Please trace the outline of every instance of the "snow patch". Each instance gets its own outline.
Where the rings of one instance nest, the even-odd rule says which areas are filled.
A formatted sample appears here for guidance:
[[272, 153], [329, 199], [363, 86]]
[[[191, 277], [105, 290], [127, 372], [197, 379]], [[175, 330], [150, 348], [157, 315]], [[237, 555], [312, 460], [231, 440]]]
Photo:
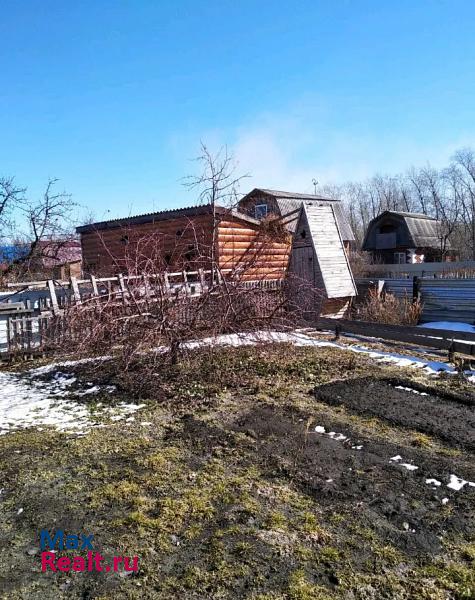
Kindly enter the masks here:
[[447, 487], [456, 491], [460, 491], [465, 485], [468, 485], [472, 487], [475, 487], [475, 482], [471, 482], [463, 479], [451, 473], [450, 477], [450, 481], [447, 485]]
[[428, 396], [428, 394], [424, 392], [421, 392], [412, 388], [398, 385], [399, 386], [395, 386], [395, 389], [398, 389], [416, 394], [424, 396]]
[[410, 471], [413, 471], [418, 469], [420, 467], [411, 464], [409, 463], [399, 463], [400, 465], [401, 466], [405, 468]]
[[427, 478], [429, 479], [426, 479], [425, 483], [437, 487], [441, 486], [441, 482], [436, 479], [432, 478]]
[[421, 328], [440, 329], [452, 331], [458, 331], [471, 333], [475, 333], [475, 326], [467, 323], [459, 322], [438, 321], [434, 322], [425, 323], [418, 326]]
[[[254, 345], [266, 343], [290, 343], [300, 347], [329, 347], [352, 352], [364, 354], [375, 360], [386, 363], [390, 363], [400, 367], [420, 368], [428, 375], [436, 376], [442, 371], [454, 375], [458, 372], [446, 363], [438, 361], [429, 361], [413, 356], [373, 350], [362, 345], [353, 345], [349, 346], [342, 343], [318, 340], [303, 333], [293, 332], [289, 333], [273, 331], [259, 331], [252, 333], [232, 334], [220, 335], [182, 344], [184, 348], [193, 349], [210, 345], [225, 345], [236, 347], [246, 345]], [[470, 382], [475, 383], [475, 371], [465, 371]], [[161, 347], [156, 349], [157, 352], [164, 352], [165, 348]]]
[[[40, 381], [37, 376], [51, 372], [59, 367], [63, 367], [91, 361], [97, 359], [86, 359], [81, 361], [72, 361], [61, 363], [56, 363], [33, 369], [22, 374], [5, 372], [0, 373], [0, 435], [16, 430], [41, 425], [55, 426], [59, 431], [84, 435], [91, 428], [100, 425], [95, 421], [104, 415], [109, 417], [110, 411], [117, 413], [115, 421], [128, 417], [144, 405], [128, 404], [124, 402], [120, 403], [114, 408], [96, 410], [93, 420], [88, 407], [68, 397], [71, 393], [70, 386], [77, 382], [77, 377], [59, 371], [48, 381]], [[112, 390], [112, 385], [105, 388], [94, 386], [84, 390], [79, 390], [75, 393], [79, 396], [98, 393], [102, 389]]]

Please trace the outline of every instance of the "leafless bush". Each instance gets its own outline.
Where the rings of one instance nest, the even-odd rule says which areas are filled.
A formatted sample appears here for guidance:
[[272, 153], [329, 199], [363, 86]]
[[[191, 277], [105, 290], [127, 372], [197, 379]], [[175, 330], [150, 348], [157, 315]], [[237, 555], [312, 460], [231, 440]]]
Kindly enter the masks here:
[[367, 298], [358, 308], [358, 319], [365, 321], [389, 324], [410, 325], [415, 325], [419, 322], [422, 311], [422, 306], [420, 302], [407, 297], [399, 298], [390, 293], [380, 295], [376, 289], [370, 289]]
[[[261, 272], [262, 258], [268, 250], [268, 242], [283, 233], [277, 224], [264, 223], [261, 230], [249, 247], [230, 268], [224, 269], [215, 263], [214, 268], [189, 270], [172, 273], [165, 271], [162, 249], [154, 236], [139, 239], [134, 247], [134, 251], [121, 260], [127, 269], [120, 278], [121, 285], [99, 278], [100, 294], [67, 307], [63, 314], [57, 317], [51, 331], [51, 338], [56, 347], [83, 354], [101, 354], [116, 353], [124, 370], [150, 350], [157, 360], [176, 363], [189, 346], [188, 342], [209, 336], [290, 328], [317, 318], [321, 300], [321, 293], [302, 281], [277, 279], [279, 273]], [[195, 264], [209, 264], [210, 254], [199, 244], [199, 250], [194, 258]], [[294, 299], [306, 297], [304, 312], [301, 303]], [[187, 249], [176, 247], [177, 255]]]

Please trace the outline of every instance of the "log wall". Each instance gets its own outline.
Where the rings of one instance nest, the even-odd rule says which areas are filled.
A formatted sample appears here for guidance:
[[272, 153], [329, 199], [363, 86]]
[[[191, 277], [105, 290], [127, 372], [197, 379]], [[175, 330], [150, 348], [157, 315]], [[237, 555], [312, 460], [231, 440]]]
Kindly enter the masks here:
[[218, 228], [217, 243], [220, 269], [242, 270], [244, 277], [248, 279], [284, 279], [289, 261], [291, 245], [291, 237], [285, 232], [273, 232], [268, 230], [266, 224], [258, 225], [235, 218], [228, 217], [220, 221]]
[[[154, 222], [81, 233], [81, 240], [85, 273], [106, 276], [118, 273], [188, 269], [195, 270], [200, 268], [209, 269], [211, 265], [213, 220], [212, 213], [190, 217], [182, 217]], [[290, 236], [285, 232], [278, 232], [277, 236], [268, 227], [230, 215], [220, 215], [218, 219], [216, 234], [215, 256], [221, 269], [241, 270], [245, 279], [282, 279], [285, 275], [290, 255]]]
[[104, 276], [122, 272], [160, 271], [165, 269], [200, 268], [209, 268], [212, 231], [212, 215], [206, 214], [193, 217], [184, 217], [134, 225], [81, 233], [81, 241], [85, 272]]

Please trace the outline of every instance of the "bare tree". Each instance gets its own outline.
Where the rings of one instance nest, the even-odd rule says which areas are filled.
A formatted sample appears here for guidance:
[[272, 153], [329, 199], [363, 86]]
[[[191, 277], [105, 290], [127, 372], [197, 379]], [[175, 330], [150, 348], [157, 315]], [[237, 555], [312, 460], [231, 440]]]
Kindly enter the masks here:
[[[176, 363], [182, 351], [186, 350], [187, 342], [198, 340], [204, 336], [211, 336], [287, 328], [301, 323], [302, 313], [301, 305], [291, 299], [304, 295], [312, 299], [306, 319], [315, 319], [321, 306], [322, 293], [305, 282], [293, 278], [291, 295], [286, 281], [270, 282], [259, 267], [265, 262], [270, 244], [289, 234], [279, 221], [261, 222], [255, 239], [232, 269], [222, 273], [218, 264], [212, 269], [183, 272], [174, 274], [187, 276], [176, 284], [172, 279], [173, 274], [163, 270], [164, 261], [161, 247], [153, 234], [142, 237], [122, 264], [122, 281], [125, 287], [112, 289], [106, 282], [98, 282], [100, 293], [71, 306], [52, 321], [51, 337], [53, 345], [57, 348], [80, 353], [103, 353], [105, 348], [114, 347], [125, 373], [142, 355], [154, 349], [161, 349], [153, 355], [158, 361], [170, 360], [172, 364]], [[210, 249], [202, 249], [209, 265]], [[177, 243], [177, 253], [181, 251]]]
[[25, 195], [27, 189], [16, 186], [13, 179], [1, 179], [0, 184], [0, 237], [18, 248], [18, 251], [3, 271], [3, 277], [13, 276], [22, 277], [29, 273], [40, 265], [43, 259], [53, 260], [58, 257], [62, 249], [73, 237], [72, 211], [76, 205], [72, 200], [70, 195], [63, 191], [56, 191], [57, 179], [50, 179], [41, 198], [36, 201], [28, 199]]
[[216, 154], [211, 153], [206, 145], [201, 141], [201, 153], [195, 160], [202, 166], [202, 172], [198, 175], [192, 175], [185, 177], [183, 183], [185, 187], [193, 191], [197, 190], [199, 203], [212, 205], [213, 223], [211, 253], [211, 263], [214, 269], [215, 262], [218, 223], [216, 213], [216, 206], [223, 206], [231, 209], [235, 207], [239, 199], [239, 186], [241, 181], [249, 176], [248, 174], [236, 175], [236, 166], [233, 155], [229, 154], [226, 146], [221, 148]]
[[470, 240], [471, 252], [471, 257], [475, 260], [475, 155], [473, 150], [469, 148], [465, 148], [455, 152], [453, 165], [458, 171], [463, 192], [461, 195], [462, 211], [462, 219], [467, 236]]

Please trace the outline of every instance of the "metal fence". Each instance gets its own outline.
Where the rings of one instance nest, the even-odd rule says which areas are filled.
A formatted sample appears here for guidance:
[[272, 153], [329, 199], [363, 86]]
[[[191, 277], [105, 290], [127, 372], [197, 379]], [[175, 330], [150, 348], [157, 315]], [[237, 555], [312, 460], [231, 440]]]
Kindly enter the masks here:
[[[466, 279], [450, 278], [437, 279], [431, 278], [418, 278], [421, 303], [423, 303], [422, 322], [441, 321], [475, 323], [475, 278]], [[384, 278], [384, 290], [400, 298], [412, 298], [413, 290], [413, 279], [401, 278]], [[376, 279], [357, 279], [358, 291], [363, 293], [370, 283], [379, 281]]]

